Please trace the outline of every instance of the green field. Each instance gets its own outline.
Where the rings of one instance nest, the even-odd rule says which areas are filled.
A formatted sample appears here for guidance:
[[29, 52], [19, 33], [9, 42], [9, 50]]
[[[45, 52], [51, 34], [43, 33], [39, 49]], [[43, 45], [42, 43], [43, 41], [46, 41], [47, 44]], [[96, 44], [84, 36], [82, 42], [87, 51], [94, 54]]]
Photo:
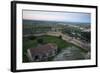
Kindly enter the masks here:
[[38, 39], [42, 39], [43, 44], [50, 43], [55, 43], [58, 47], [58, 52], [59, 54], [61, 50], [68, 47], [74, 46], [80, 48], [80, 49], [82, 52], [86, 52], [86, 51], [79, 47], [67, 42], [63, 40], [59, 37], [53, 36], [43, 35], [45, 36], [38, 37], [34, 37], [33, 35], [33, 38], [31, 37], [32, 38], [28, 37], [23, 37], [23, 62], [29, 62], [27, 56], [26, 57], [27, 49], [30, 48], [36, 48], [34, 47], [38, 46], [39, 42], [38, 43]]

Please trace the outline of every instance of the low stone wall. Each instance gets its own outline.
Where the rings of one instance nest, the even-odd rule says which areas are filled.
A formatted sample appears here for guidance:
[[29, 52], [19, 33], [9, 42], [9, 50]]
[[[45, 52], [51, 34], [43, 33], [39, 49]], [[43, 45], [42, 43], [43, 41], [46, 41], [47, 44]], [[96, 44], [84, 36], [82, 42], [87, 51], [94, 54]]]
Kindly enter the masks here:
[[62, 32], [47, 32], [46, 35], [57, 36], [63, 35], [60, 33]]
[[88, 43], [83, 43], [83, 42], [77, 39], [71, 37], [66, 34], [64, 34], [60, 32], [48, 32], [46, 33], [35, 34], [25, 35], [23, 36], [26, 37], [27, 37], [31, 35], [38, 36], [48, 35], [55, 36], [62, 36], [62, 39], [68, 42], [76, 45], [86, 50], [90, 50], [90, 44], [89, 43], [87, 44]]

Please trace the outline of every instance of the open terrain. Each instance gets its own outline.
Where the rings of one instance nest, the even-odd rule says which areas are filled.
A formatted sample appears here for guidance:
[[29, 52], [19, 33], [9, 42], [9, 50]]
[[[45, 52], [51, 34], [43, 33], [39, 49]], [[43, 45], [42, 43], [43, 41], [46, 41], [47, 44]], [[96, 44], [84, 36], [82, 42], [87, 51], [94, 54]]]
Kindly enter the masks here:
[[57, 61], [68, 60], [81, 60], [90, 59], [91, 57], [90, 58], [91, 54], [90, 56], [91, 51], [90, 46], [91, 39], [90, 34], [91, 34], [90, 30], [90, 26], [89, 23], [80, 23], [60, 22], [39, 21], [23, 20], [23, 61], [24, 63], [29, 62], [30, 62], [26, 54], [27, 54], [27, 49], [30, 48], [34, 48], [40, 45], [41, 44], [53, 43], [57, 45], [58, 48], [57, 53], [54, 57], [48, 59], [48, 61], [53, 61], [53, 60]]

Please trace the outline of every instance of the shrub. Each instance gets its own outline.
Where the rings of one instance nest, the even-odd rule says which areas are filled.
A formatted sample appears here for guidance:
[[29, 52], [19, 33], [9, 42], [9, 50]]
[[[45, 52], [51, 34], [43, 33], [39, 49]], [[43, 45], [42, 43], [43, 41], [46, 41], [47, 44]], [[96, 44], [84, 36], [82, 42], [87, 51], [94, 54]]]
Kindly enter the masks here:
[[27, 37], [31, 40], [33, 40], [37, 38], [34, 36], [31, 36]]
[[62, 36], [60, 34], [59, 38], [62, 39]]
[[43, 44], [44, 42], [45, 41], [41, 38], [37, 39], [37, 41], [39, 44]]

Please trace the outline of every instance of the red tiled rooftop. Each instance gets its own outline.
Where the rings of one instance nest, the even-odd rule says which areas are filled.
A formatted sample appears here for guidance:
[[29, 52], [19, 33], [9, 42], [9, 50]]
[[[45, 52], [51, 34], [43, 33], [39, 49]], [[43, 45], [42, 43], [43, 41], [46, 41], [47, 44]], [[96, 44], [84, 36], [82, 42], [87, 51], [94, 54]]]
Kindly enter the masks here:
[[54, 50], [55, 48], [56, 50], [56, 45], [50, 43], [48, 44], [42, 45], [38, 47], [34, 48], [30, 48], [30, 52], [33, 54], [35, 54], [46, 53]]

